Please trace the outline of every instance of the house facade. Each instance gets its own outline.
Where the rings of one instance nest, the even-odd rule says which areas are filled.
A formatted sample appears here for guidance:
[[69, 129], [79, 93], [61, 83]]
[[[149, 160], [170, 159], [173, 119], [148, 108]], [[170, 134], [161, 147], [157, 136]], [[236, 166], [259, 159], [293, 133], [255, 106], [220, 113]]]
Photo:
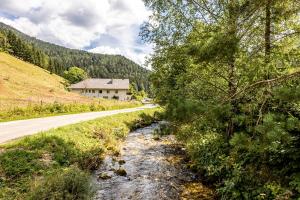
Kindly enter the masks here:
[[100, 98], [109, 99], [115, 99], [123, 101], [129, 100], [131, 99], [131, 95], [129, 93], [129, 79], [87, 79], [85, 80], [80, 82], [72, 85], [69, 87], [72, 92], [75, 92], [88, 97]]

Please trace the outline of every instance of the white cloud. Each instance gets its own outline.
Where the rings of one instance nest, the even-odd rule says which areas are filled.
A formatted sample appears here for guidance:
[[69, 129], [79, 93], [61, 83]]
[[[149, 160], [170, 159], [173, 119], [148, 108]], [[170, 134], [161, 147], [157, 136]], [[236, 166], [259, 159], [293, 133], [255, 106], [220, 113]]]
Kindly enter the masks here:
[[98, 46], [98, 47], [91, 49], [90, 52], [97, 53], [104, 53], [117, 55], [121, 55], [121, 50], [118, 48], [114, 48], [107, 46]]
[[135, 49], [136, 51], [136, 47], [127, 47], [125, 46], [121, 47], [117, 47], [113, 48], [109, 46], [99, 46], [89, 50], [90, 52], [97, 53], [103, 53], [117, 55], [122, 55], [142, 65], [145, 67], [149, 67], [148, 66], [144, 66], [145, 62], [145, 61], [147, 57], [151, 52], [152, 50], [152, 46], [148, 45], [146, 47], [145, 45], [144, 51], [139, 52], [141, 53], [137, 53], [133, 50]]
[[[86, 47], [90, 47], [90, 51], [94, 52], [112, 54], [121, 54], [131, 59], [140, 64], [144, 64], [144, 57], [152, 51], [150, 46], [138, 43], [138, 28], [147, 19], [150, 13], [145, 7], [142, 0], [84, 0], [50, 0], [0, 0], [0, 21], [10, 25], [25, 33], [43, 40], [72, 48], [82, 49]], [[109, 41], [104, 40], [109, 36]]]

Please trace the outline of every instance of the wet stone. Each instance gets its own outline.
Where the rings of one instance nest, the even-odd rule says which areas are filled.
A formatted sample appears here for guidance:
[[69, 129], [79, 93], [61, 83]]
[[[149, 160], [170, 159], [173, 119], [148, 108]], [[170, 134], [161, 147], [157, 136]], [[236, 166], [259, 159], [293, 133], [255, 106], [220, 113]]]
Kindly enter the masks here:
[[115, 173], [120, 176], [126, 176], [127, 174], [126, 170], [122, 168], [118, 168], [120, 169], [115, 170]]
[[106, 180], [111, 178], [113, 176], [107, 175], [109, 174], [102, 172], [104, 173], [100, 173], [98, 177], [99, 179]]
[[125, 160], [120, 160], [118, 161], [119, 165], [122, 165], [126, 163]]

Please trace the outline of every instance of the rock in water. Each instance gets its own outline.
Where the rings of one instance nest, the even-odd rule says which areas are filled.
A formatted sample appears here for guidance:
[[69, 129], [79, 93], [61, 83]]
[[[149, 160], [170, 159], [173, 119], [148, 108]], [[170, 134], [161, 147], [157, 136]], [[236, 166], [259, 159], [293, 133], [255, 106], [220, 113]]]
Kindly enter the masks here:
[[127, 174], [126, 170], [122, 168], [117, 169], [115, 172], [117, 175], [123, 176], [126, 176]]
[[106, 179], [110, 179], [111, 177], [111, 176], [104, 172], [102, 173], [100, 173], [98, 177], [101, 179], [106, 180]]

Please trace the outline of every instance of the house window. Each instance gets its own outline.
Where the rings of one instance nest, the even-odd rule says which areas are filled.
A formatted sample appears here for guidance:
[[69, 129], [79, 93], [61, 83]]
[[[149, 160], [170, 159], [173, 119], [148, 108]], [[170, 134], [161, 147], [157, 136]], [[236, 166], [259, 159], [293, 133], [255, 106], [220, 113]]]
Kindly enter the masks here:
[[107, 94], [111, 93], [110, 92], [110, 90], [107, 90]]
[[108, 99], [108, 96], [103, 96], [104, 99]]
[[102, 90], [99, 90], [99, 93], [102, 94]]
[[92, 93], [95, 93], [95, 90], [92, 90]]
[[113, 99], [119, 100], [119, 96], [113, 96]]
[[118, 90], [115, 90], [115, 93], [118, 94]]

